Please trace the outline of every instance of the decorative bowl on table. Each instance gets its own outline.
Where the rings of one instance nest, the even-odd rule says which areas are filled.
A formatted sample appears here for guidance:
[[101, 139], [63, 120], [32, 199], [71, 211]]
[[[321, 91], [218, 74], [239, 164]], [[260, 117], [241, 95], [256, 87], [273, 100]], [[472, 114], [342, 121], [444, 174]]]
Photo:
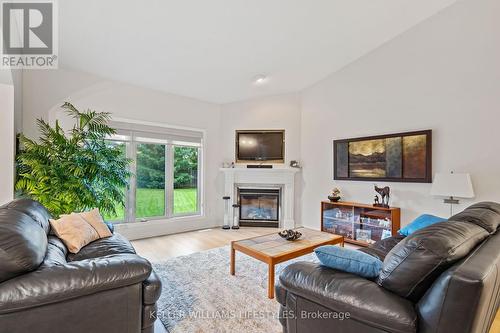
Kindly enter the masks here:
[[278, 233], [281, 237], [289, 241], [294, 241], [300, 238], [302, 235], [303, 234], [298, 231], [293, 230], [291, 229], [287, 229], [289, 230], [284, 230]]

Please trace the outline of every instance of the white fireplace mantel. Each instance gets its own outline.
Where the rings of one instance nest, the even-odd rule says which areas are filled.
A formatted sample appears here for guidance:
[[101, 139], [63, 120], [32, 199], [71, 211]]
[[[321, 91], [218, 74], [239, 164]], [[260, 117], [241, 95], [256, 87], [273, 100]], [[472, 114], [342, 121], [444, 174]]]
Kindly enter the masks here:
[[[237, 186], [245, 185], [260, 186], [278, 185], [282, 187], [282, 214], [280, 228], [290, 229], [295, 227], [294, 211], [295, 195], [295, 174], [301, 170], [297, 168], [271, 168], [273, 169], [257, 168], [254, 169], [250, 168], [237, 167], [235, 168], [223, 168], [219, 169], [224, 173], [224, 195], [230, 197], [230, 204], [235, 203], [236, 191]], [[233, 220], [233, 210], [229, 211], [230, 222]]]

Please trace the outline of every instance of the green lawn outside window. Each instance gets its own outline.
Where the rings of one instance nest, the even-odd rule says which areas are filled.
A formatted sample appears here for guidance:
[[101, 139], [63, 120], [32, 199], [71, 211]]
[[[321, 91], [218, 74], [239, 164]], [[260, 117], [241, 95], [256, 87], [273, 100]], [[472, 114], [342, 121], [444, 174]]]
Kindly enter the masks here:
[[[137, 199], [138, 197], [136, 212], [136, 216], [162, 216], [164, 212], [164, 191], [161, 189], [137, 189]], [[197, 212], [197, 188], [188, 188], [186, 189], [174, 189], [174, 211], [176, 214], [189, 213]], [[121, 205], [117, 205], [117, 212], [116, 216], [105, 216], [105, 219], [109, 221], [118, 220], [122, 220], [124, 217], [124, 209]]]

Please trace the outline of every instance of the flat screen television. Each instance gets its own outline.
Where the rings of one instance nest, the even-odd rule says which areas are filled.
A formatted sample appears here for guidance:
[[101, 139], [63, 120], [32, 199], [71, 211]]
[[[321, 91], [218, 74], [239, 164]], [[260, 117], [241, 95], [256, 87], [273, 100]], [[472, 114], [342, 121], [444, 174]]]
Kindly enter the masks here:
[[238, 130], [236, 133], [236, 162], [261, 162], [284, 163], [284, 146], [285, 130], [256, 130], [248, 131]]

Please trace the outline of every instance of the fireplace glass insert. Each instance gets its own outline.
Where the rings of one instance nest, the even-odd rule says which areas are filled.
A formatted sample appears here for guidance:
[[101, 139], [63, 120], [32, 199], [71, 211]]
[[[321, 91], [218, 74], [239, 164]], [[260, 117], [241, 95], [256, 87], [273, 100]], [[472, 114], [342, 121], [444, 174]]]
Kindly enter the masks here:
[[240, 226], [260, 226], [279, 227], [280, 211], [280, 189], [265, 189], [243, 188], [238, 188], [240, 208], [239, 213]]

